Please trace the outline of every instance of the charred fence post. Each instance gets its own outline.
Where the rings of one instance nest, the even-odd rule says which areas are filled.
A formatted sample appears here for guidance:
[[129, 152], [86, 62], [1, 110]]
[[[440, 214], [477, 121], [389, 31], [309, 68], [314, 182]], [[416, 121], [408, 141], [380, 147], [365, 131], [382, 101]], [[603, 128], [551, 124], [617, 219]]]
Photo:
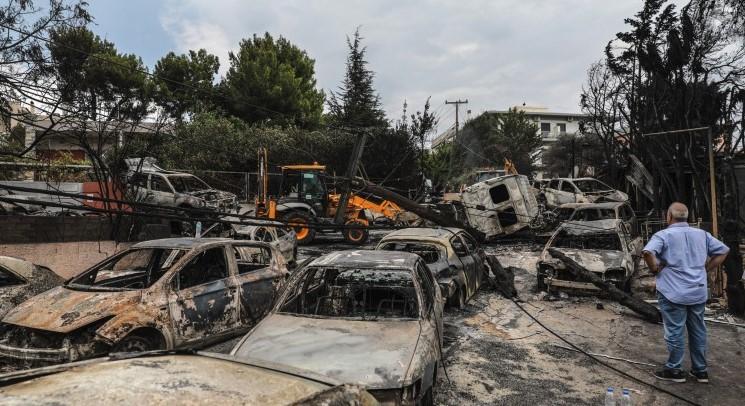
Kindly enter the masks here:
[[610, 298], [627, 307], [639, 314], [649, 321], [655, 323], [661, 322], [661, 316], [659, 311], [656, 307], [641, 300], [633, 297], [619, 289], [612, 283], [604, 281], [599, 277], [582, 266], [559, 250], [553, 248], [549, 248], [549, 253], [555, 258], [559, 259], [566, 265], [568, 270], [576, 277], [583, 279], [590, 282], [597, 287], [608, 294]]

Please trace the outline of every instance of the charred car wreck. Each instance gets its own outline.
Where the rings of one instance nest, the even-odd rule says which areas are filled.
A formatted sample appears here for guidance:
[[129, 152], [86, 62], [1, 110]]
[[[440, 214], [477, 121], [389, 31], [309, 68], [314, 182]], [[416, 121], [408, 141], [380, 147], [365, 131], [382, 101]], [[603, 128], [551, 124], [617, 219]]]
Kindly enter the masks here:
[[5, 256], [0, 256], [0, 317], [2, 317], [17, 305], [34, 296], [48, 290], [63, 284], [64, 280], [48, 268], [17, 258]]
[[431, 405], [434, 385], [442, 347], [442, 304], [439, 290], [431, 273], [418, 255], [404, 252], [355, 250], [335, 252], [320, 257], [292, 276], [272, 312], [236, 345], [231, 355], [281, 363], [322, 374], [343, 382], [362, 385], [382, 404], [414, 404]]
[[218, 239], [194, 239], [182, 238], [142, 242], [108, 259], [73, 278], [65, 284], [28, 300], [9, 312], [0, 325], [0, 356], [16, 360], [45, 363], [57, 363], [88, 358], [112, 352], [125, 352], [200, 347], [244, 332], [258, 321], [269, 309], [279, 285], [288, 275], [286, 264], [278, 250], [267, 243]]
[[507, 175], [477, 183], [466, 188], [461, 194], [461, 201], [464, 206], [468, 224], [483, 235], [486, 241], [491, 240], [498, 236], [511, 234], [529, 227], [531, 219], [538, 214], [538, 205], [527, 177], [523, 175]]
[[224, 355], [201, 352], [197, 354], [165, 354], [155, 353], [120, 355], [40, 368], [0, 375], [0, 396], [5, 404], [21, 405], [38, 404], [70, 405], [137, 404], [141, 405], [162, 404], [277, 405], [303, 405], [336, 404], [370, 406], [378, 404], [374, 398], [359, 386], [341, 384], [325, 376], [273, 363], [240, 359]]
[[589, 271], [595, 273], [603, 280], [611, 282], [619, 288], [629, 291], [632, 278], [638, 267], [642, 245], [640, 237], [633, 238], [628, 224], [620, 220], [601, 220], [597, 221], [586, 221], [566, 222], [557, 229], [546, 245], [537, 264], [537, 284], [539, 289], [562, 289], [595, 292], [600, 290], [589, 281], [577, 280], [562, 261], [551, 256], [549, 248], [557, 249]]
[[409, 228], [395, 231], [385, 236], [378, 244], [376, 250], [401, 251], [415, 253], [422, 258], [439, 283], [443, 297], [451, 305], [462, 309], [480, 287], [487, 267], [486, 255], [475, 240], [463, 230], [455, 228]]

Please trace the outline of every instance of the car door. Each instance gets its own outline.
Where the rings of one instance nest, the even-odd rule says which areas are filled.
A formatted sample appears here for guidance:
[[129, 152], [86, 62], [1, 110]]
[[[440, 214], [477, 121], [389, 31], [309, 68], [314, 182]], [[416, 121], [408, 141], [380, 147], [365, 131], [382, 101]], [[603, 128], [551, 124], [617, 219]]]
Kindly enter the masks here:
[[450, 243], [462, 266], [464, 277], [464, 285], [459, 288], [465, 288], [466, 295], [465, 296], [467, 300], [472, 295], [475, 290], [476, 282], [474, 279], [475, 269], [475, 262], [469, 252], [459, 233], [451, 237]]
[[481, 284], [484, 271], [484, 266], [482, 256], [480, 255], [478, 243], [467, 233], [459, 233], [464, 242], [471, 258], [473, 261], [473, 274], [469, 275], [469, 280], [473, 280], [473, 292], [475, 293], [479, 288]]
[[175, 205], [175, 195], [170, 184], [165, 177], [159, 174], [150, 174], [150, 187], [149, 194], [152, 194], [152, 201], [157, 204], [171, 206]]
[[296, 262], [295, 248], [296, 248], [295, 238], [294, 231], [289, 231], [278, 227], [274, 229], [276, 234], [276, 238], [279, 244], [279, 249], [286, 261], [291, 264]]
[[568, 180], [562, 180], [561, 182], [560, 189], [557, 193], [557, 197], [559, 204], [572, 203], [578, 202], [577, 196], [578, 192], [572, 182]]
[[194, 256], [175, 274], [170, 282], [169, 309], [177, 343], [193, 343], [231, 332], [239, 325], [239, 302], [237, 289], [224, 246], [219, 246], [205, 249]]
[[552, 179], [548, 184], [544, 190], [544, 194], [546, 198], [546, 203], [548, 207], [553, 208], [560, 206], [558, 193], [559, 195], [559, 190], [560, 180], [556, 179]]
[[245, 326], [251, 326], [258, 322], [270, 309], [273, 303], [275, 292], [280, 277], [277, 272], [271, 269], [272, 255], [272, 250], [264, 245], [234, 243], [231, 248], [232, 256], [236, 264], [237, 273], [236, 278], [239, 291], [240, 310], [240, 321]]
[[420, 334], [419, 340], [422, 341], [424, 346], [430, 346], [437, 349], [437, 352], [433, 351], [429, 351], [424, 354], [426, 358], [422, 363], [425, 370], [421, 377], [422, 381], [422, 391], [427, 391], [434, 383], [436, 363], [440, 358], [439, 352], [443, 345], [442, 302], [439, 298], [436, 290], [437, 288], [431, 275], [423, 261], [419, 260], [415, 267], [415, 278], [419, 286], [421, 311]]

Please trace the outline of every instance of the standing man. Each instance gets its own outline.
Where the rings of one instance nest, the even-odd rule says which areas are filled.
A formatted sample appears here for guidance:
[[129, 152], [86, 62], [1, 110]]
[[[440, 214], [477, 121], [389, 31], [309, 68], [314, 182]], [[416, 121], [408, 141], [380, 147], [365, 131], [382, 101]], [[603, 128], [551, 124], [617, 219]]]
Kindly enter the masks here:
[[658, 379], [676, 382], [686, 382], [686, 375], [681, 369], [685, 351], [684, 328], [688, 331], [689, 349], [692, 364], [690, 374], [700, 383], [708, 383], [708, 378], [706, 358], [707, 334], [704, 319], [705, 303], [708, 297], [707, 282], [707, 273], [721, 266], [730, 249], [706, 231], [690, 227], [688, 223], [688, 209], [684, 204], [675, 202], [667, 209], [667, 228], [654, 234], [643, 250], [644, 259], [651, 272], [656, 275], [656, 290], [664, 327], [664, 338], [667, 344], [669, 356], [664, 368], [654, 374]]

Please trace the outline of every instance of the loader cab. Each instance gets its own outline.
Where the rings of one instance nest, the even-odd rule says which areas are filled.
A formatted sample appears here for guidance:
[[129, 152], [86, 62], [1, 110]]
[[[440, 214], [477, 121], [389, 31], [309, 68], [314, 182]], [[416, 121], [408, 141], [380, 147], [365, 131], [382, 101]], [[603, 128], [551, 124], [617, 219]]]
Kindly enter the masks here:
[[328, 208], [328, 192], [324, 181], [325, 171], [325, 166], [314, 164], [312, 165], [291, 165], [282, 167], [282, 173], [281, 196], [280, 203], [291, 202], [301, 202], [306, 203], [312, 207], [319, 214], [325, 214]]

